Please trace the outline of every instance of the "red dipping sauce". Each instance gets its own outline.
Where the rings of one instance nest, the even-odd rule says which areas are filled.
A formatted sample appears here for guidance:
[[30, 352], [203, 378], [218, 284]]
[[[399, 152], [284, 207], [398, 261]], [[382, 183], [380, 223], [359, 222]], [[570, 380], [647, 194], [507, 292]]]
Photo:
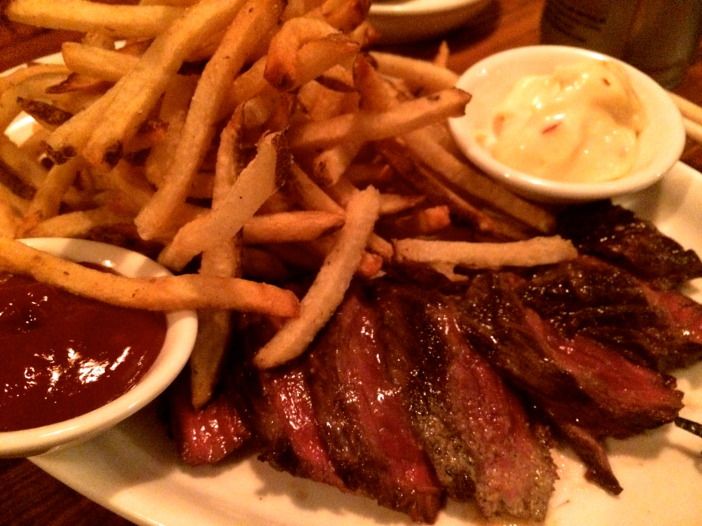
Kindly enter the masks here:
[[163, 313], [124, 308], [77, 296], [26, 277], [0, 272], [0, 431], [15, 431], [59, 422], [93, 410], [116, 398], [134, 386], [154, 362], [164, 342], [166, 330], [166, 320]]

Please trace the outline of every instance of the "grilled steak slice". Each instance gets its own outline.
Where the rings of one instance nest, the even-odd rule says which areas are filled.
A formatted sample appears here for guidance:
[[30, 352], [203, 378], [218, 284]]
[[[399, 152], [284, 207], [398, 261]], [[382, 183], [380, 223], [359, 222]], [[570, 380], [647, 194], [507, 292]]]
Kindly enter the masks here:
[[674, 291], [662, 291], [654, 289], [627, 272], [591, 257], [580, 258], [538, 271], [525, 287], [522, 296], [525, 303], [551, 322], [566, 336], [585, 335], [616, 349], [632, 361], [664, 371], [694, 363], [702, 356], [702, 307]]
[[420, 356], [411, 370], [395, 375], [403, 391], [409, 392], [416, 429], [421, 437], [442, 481], [452, 493], [464, 498], [473, 485], [478, 506], [486, 516], [505, 515], [540, 520], [544, 518], [556, 475], [555, 468], [545, 443], [534, 434], [519, 400], [510, 392], [485, 359], [473, 350], [462, 336], [457, 323], [458, 314], [450, 299], [409, 286], [378, 285], [377, 289], [378, 303], [385, 320], [383, 333], [389, 342], [390, 353], [397, 357], [396, 363], [407, 363], [407, 357]]
[[461, 305], [463, 309], [462, 325], [467, 338], [506, 378], [535, 402], [557, 426], [564, 430], [571, 426], [581, 427], [597, 439], [607, 436], [626, 437], [673, 420], [682, 406], [682, 393], [674, 389], [674, 380], [625, 359], [622, 355], [580, 335], [568, 340], [521, 302], [515, 290], [519, 288], [518, 277], [507, 273], [485, 273], [474, 278]]
[[442, 485], [453, 498], [460, 500], [469, 500], [474, 496], [473, 470], [471, 452], [451, 422], [451, 417], [446, 406], [446, 375], [447, 359], [444, 347], [439, 340], [433, 338], [434, 332], [426, 322], [424, 297], [418, 296], [415, 287], [394, 284], [386, 280], [376, 282], [374, 288], [375, 300], [383, 321], [383, 329], [380, 334], [385, 343], [390, 373], [396, 386], [403, 391], [414, 429], [428, 455]]
[[189, 386], [186, 376], [182, 375], [174, 384], [169, 392], [170, 423], [178, 454], [185, 463], [194, 465], [218, 462], [241, 448], [250, 440], [252, 433], [242, 414], [241, 408], [237, 402], [237, 395], [232, 388], [225, 389], [203, 408], [196, 411], [191, 405]]
[[256, 402], [259, 425], [259, 430], [266, 443], [265, 447], [259, 458], [294, 475], [329, 484], [343, 490], [345, 486], [336, 473], [320, 436], [304, 371], [300, 367], [292, 365], [280, 370], [260, 373], [259, 381], [262, 397]]
[[581, 253], [593, 255], [626, 269], [642, 279], [652, 282], [657, 288], [668, 289], [676, 288], [685, 281], [702, 276], [702, 263], [697, 255], [691, 250], [686, 250], [674, 240], [664, 235], [650, 222], [637, 218], [634, 213], [608, 201], [601, 201], [578, 206], [569, 207], [558, 217], [558, 229], [560, 234], [573, 240]]
[[327, 328], [313, 345], [308, 357], [312, 400], [320, 430], [338, 474], [347, 487], [375, 498], [381, 504], [406, 513], [415, 520], [433, 522], [443, 504], [443, 492], [421, 446], [414, 436], [407, 412], [399, 391], [393, 384], [388, 374], [382, 345], [377, 336], [379, 325], [377, 313], [366, 305], [358, 293], [351, 292]]

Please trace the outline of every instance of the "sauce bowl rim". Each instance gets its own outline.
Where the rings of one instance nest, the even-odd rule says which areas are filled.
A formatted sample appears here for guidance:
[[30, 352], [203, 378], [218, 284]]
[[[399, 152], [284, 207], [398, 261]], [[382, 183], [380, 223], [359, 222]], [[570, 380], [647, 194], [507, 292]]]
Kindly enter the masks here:
[[[619, 179], [590, 183], [566, 182], [541, 178], [508, 166], [496, 160], [487, 149], [474, 138], [478, 130], [466, 116], [449, 119], [449, 127], [456, 143], [464, 155], [491, 177], [502, 182], [521, 195], [539, 201], [555, 203], [569, 203], [615, 197], [641, 190], [655, 183], [669, 171], [682, 154], [685, 143], [685, 131], [681, 114], [665, 90], [646, 74], [619, 59], [587, 49], [568, 46], [548, 45], [535, 45], [515, 48], [496, 53], [480, 60], [470, 67], [459, 77], [456, 86], [469, 92], [479, 90], [482, 83], [501, 82], [490, 73], [497, 67], [505, 67], [510, 64], [523, 63], [526, 59], [535, 60], [541, 59], [546, 63], [552, 62], [551, 67], [588, 58], [615, 62], [623, 67], [630, 79], [634, 89], [642, 98], [648, 121], [646, 127], [660, 124], [661, 113], [665, 116], [665, 132], [669, 134], [666, 148], [660, 147], [652, 154], [650, 163]], [[471, 111], [472, 101], [467, 104], [466, 113]], [[653, 107], [659, 110], [652, 113]]]
[[[45, 453], [84, 441], [111, 427], [135, 413], [157, 398], [173, 381], [186, 365], [195, 342], [198, 324], [197, 313], [193, 310], [180, 310], [165, 313], [167, 325], [164, 342], [154, 362], [141, 379], [130, 389], [105, 405], [72, 418], [48, 425], [13, 431], [0, 431], [0, 458], [26, 457]], [[34, 248], [75, 261], [103, 264], [123, 275], [131, 277], [155, 277], [172, 275], [167, 269], [143, 254], [108, 243], [72, 238], [27, 238], [18, 240]]]

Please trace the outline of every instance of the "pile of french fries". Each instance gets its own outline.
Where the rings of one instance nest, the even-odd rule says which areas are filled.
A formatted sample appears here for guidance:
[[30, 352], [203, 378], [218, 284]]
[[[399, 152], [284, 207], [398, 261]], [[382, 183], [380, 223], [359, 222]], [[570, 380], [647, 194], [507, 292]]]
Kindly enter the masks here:
[[[254, 357], [259, 368], [275, 367], [301, 354], [336, 310], [354, 276], [373, 278], [394, 262], [422, 262], [457, 280], [456, 267], [537, 265], [574, 257], [575, 251], [569, 242], [549, 235], [554, 221], [549, 211], [517, 197], [479, 173], [462, 159], [449, 135], [445, 119], [464, 113], [471, 96], [453, 87], [457, 76], [445, 67], [448, 51], [443, 45], [431, 62], [371, 50], [377, 34], [366, 19], [370, 0], [143, 0], [138, 4], [106, 4], [81, 0], [10, 0], [3, 15], [16, 22], [85, 33], [82, 41], [64, 43], [61, 64], [29, 64], [0, 77], [0, 122], [6, 133], [0, 137], [0, 268], [21, 273], [103, 301], [147, 309], [199, 308], [199, 336], [191, 360], [193, 406], [202, 407], [211, 397], [230, 333], [231, 310], [277, 316], [280, 330]], [[177, 273], [174, 277], [143, 280], [108, 275], [41, 253], [18, 242], [17, 238], [53, 236], [99, 238], [107, 235], [123, 244], [155, 251], [160, 262]], [[297, 295], [283, 285], [304, 274], [313, 284]], [[30, 132], [18, 140], [17, 117], [29, 114], [34, 120]]]

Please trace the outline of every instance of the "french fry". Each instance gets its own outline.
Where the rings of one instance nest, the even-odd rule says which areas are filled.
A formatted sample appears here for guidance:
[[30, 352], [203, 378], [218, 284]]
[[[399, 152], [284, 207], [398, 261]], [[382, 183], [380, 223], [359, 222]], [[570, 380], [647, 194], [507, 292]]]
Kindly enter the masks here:
[[480, 268], [493, 269], [510, 266], [526, 267], [550, 264], [573, 259], [579, 254], [570, 241], [557, 236], [532, 238], [527, 240], [501, 243], [446, 241], [415, 239], [403, 239], [394, 241], [396, 259], [401, 262], [446, 263], [471, 268]]
[[352, 197], [346, 211], [346, 220], [332, 250], [327, 257], [313, 283], [300, 303], [300, 313], [298, 317], [288, 321], [256, 355], [254, 361], [256, 366], [264, 369], [278, 366], [300, 355], [331, 316], [341, 302], [355, 272], [360, 264], [365, 245], [378, 216], [379, 202], [378, 192], [372, 186]]
[[47, 172], [41, 164], [21, 150], [17, 145], [4, 135], [0, 135], [0, 161], [20, 180], [27, 185], [36, 188], [40, 187], [46, 177]]
[[83, 238], [88, 237], [92, 230], [119, 225], [133, 225], [133, 217], [115, 213], [106, 207], [89, 210], [81, 210], [53, 216], [40, 222], [21, 234], [26, 237], [54, 237]]
[[382, 74], [403, 79], [413, 89], [420, 90], [424, 93], [431, 93], [446, 89], [455, 85], [458, 79], [458, 75], [450, 70], [423, 60], [406, 57], [400, 55], [376, 51], [371, 51], [370, 56], [378, 64], [378, 71]]
[[244, 3], [244, 0], [203, 0], [189, 9], [163, 32], [156, 37], [130, 72], [119, 80], [107, 94], [112, 94], [112, 99], [95, 123], [91, 121], [92, 131], [81, 153], [92, 164], [99, 165], [117, 157], [125, 141], [131, 138], [152, 109], [165, 89], [167, 84], [199, 42], [209, 34], [225, 27], [231, 22]]
[[[380, 215], [388, 215], [397, 213], [413, 207], [422, 202], [426, 198], [421, 195], [405, 195], [385, 193], [380, 193]], [[341, 178], [334, 187], [327, 188], [330, 194], [341, 206], [345, 207], [348, 203], [353, 195], [360, 190], [357, 188], [346, 179]]]
[[247, 244], [260, 244], [294, 242], [311, 241], [342, 225], [344, 221], [344, 215], [318, 211], [295, 211], [266, 215], [255, 216], [248, 220], [243, 228], [243, 242]]
[[[220, 369], [224, 358], [231, 327], [231, 316], [228, 311], [210, 309], [199, 312], [198, 334], [190, 359], [190, 382], [191, 400], [193, 407], [198, 408], [206, 404], [210, 399], [218, 381]], [[238, 154], [242, 123], [242, 111], [236, 111], [220, 135], [220, 143], [218, 148], [215, 181], [212, 197], [214, 206], [218, 206], [225, 199], [240, 171]], [[199, 273], [204, 276], [230, 277], [240, 274], [241, 260], [238, 239], [225, 239], [214, 247], [203, 251]]]
[[90, 46], [83, 43], [65, 42], [62, 46], [62, 56], [65, 64], [72, 71], [95, 78], [112, 82], [116, 82], [131, 71], [139, 61], [139, 57], [122, 52]]
[[5, 11], [6, 16], [13, 21], [53, 29], [62, 29], [80, 31], [99, 31], [117, 38], [153, 37], [162, 32], [183, 13], [182, 9], [170, 6], [145, 6], [111, 5], [83, 0], [61, 0], [60, 9], [52, 0], [11, 0]]
[[46, 142], [47, 154], [56, 163], [61, 164], [76, 156], [84, 147], [88, 141], [92, 132], [97, 126], [112, 103], [116, 92], [116, 86], [114, 86], [93, 104], [76, 114], [66, 122], [54, 130], [47, 138]]
[[281, 16], [282, 21], [286, 21], [292, 18], [300, 17], [308, 13], [313, 9], [319, 6], [324, 0], [288, 0]]
[[164, 93], [159, 112], [159, 119], [168, 124], [165, 138], [151, 149], [145, 165], [145, 177], [155, 186], [160, 188], [166, 176], [168, 164], [175, 154], [185, 122], [190, 102], [195, 91], [197, 81], [196, 77], [179, 75], [172, 80]]
[[447, 69], [448, 60], [450, 56], [450, 50], [448, 44], [445, 40], [442, 40], [433, 59], [432, 59], [431, 63], [441, 68]]
[[445, 205], [431, 207], [422, 209], [401, 218], [396, 221], [396, 227], [408, 232], [412, 232], [412, 236], [426, 235], [433, 234], [451, 225], [451, 221], [449, 207]]
[[470, 95], [454, 87], [431, 95], [404, 102], [385, 112], [363, 112], [342, 115], [328, 120], [303, 124], [290, 132], [290, 146], [294, 149], [306, 149], [328, 147], [343, 141], [354, 140], [373, 141], [407, 133], [435, 121], [462, 114], [466, 105], [470, 99]]
[[265, 89], [269, 85], [263, 76], [266, 63], [266, 57], [261, 57], [248, 70], [237, 76], [233, 83], [228, 95], [228, 99], [225, 105], [225, 109], [230, 112], [239, 105], [255, 97]]
[[501, 211], [544, 233], [552, 232], [554, 225], [554, 219], [553, 215], [540, 206], [531, 203], [515, 195], [454, 156], [435, 141], [433, 136], [425, 130], [417, 130], [403, 136], [404, 141], [409, 149], [418, 160], [467, 194], [475, 197]]
[[287, 171], [289, 160], [282, 149], [280, 133], [266, 135], [259, 144], [256, 157], [242, 172], [225, 197], [216, 208], [190, 222], [182, 227], [171, 242], [160, 255], [160, 262], [172, 269], [180, 269], [199, 253], [216, 245], [226, 239], [230, 239], [242, 228], [244, 224], [278, 188], [283, 181], [283, 171]]
[[231, 312], [224, 310], [216, 310], [208, 309], [198, 311], [198, 331], [195, 344], [189, 360], [190, 372], [190, 382], [191, 402], [194, 409], [199, 409], [209, 402], [218, 382], [220, 368], [230, 336], [231, 326]]
[[325, 0], [319, 7], [310, 11], [310, 16], [320, 16], [335, 28], [345, 32], [350, 32], [365, 20], [370, 7], [370, 0]]
[[10, 238], [12, 239], [16, 237], [16, 234], [19, 223], [19, 218], [9, 203], [2, 200], [0, 200], [0, 237]]
[[172, 220], [172, 216], [178, 205], [184, 201], [191, 181], [205, 155], [205, 151], [213, 136], [213, 125], [218, 115], [218, 110], [224, 99], [229, 80], [239, 71], [251, 54], [261, 35], [269, 32], [277, 21], [280, 6], [277, 0], [257, 1], [249, 0], [235, 17], [215, 54], [208, 63], [197, 86], [182, 132], [182, 139], [169, 166], [163, 185], [159, 189], [153, 199], [142, 211], [137, 218], [136, 222], [141, 236], [146, 239], [152, 239], [163, 231]]
[[388, 140], [377, 145], [379, 150], [400, 176], [417, 190], [437, 202], [447, 203], [454, 214], [472, 224], [481, 232], [492, 235], [501, 239], [522, 239], [526, 237], [524, 231], [511, 223], [499, 221], [489, 214], [486, 210], [471, 203], [459, 195], [427, 167], [415, 163], [405, 146], [400, 145], [395, 141]]
[[30, 230], [40, 222], [54, 216], [58, 213], [62, 198], [72, 184], [80, 167], [82, 161], [75, 159], [65, 164], [53, 166], [42, 183], [37, 190], [24, 216], [22, 227], [23, 232]]
[[[344, 208], [333, 199], [313, 181], [309, 178], [303, 170], [297, 165], [294, 162], [291, 171], [291, 177], [293, 190], [297, 195], [298, 199], [303, 203], [306, 208], [311, 209], [320, 210], [336, 214], [343, 213]], [[387, 261], [392, 257], [393, 253], [392, 245], [386, 240], [374, 233], [371, 233], [368, 243], [368, 247]]]
[[0, 200], [11, 208], [16, 214], [24, 214], [29, 206], [29, 201], [18, 195], [11, 190], [6, 186], [0, 182]]
[[353, 160], [362, 148], [363, 144], [357, 141], [348, 141], [336, 145], [318, 154], [313, 161], [313, 171], [315, 180], [319, 181], [325, 186], [332, 186], [336, 184], [351, 164]]
[[359, 45], [344, 35], [328, 23], [320, 19], [305, 17], [298, 17], [287, 20], [271, 40], [264, 76], [269, 83], [280, 90], [292, 90], [315, 78], [333, 66], [350, 59], [359, 51]]
[[149, 278], [132, 278], [101, 272], [29, 247], [18, 241], [0, 238], [0, 269], [19, 274], [29, 275], [39, 281], [56, 286], [77, 295], [89, 297], [114, 305], [151, 310], [172, 310], [213, 308], [239, 310], [262, 313], [274, 316], [289, 317], [296, 316], [299, 311], [299, 304], [295, 295], [288, 290], [261, 283], [235, 278], [222, 278], [194, 275], [173, 276]]
[[4, 130], [11, 124], [20, 111], [17, 101], [17, 97], [21, 96], [32, 98], [46, 89], [46, 87], [64, 78], [69, 72], [64, 65], [38, 64], [20, 68], [0, 78], [0, 125]]

